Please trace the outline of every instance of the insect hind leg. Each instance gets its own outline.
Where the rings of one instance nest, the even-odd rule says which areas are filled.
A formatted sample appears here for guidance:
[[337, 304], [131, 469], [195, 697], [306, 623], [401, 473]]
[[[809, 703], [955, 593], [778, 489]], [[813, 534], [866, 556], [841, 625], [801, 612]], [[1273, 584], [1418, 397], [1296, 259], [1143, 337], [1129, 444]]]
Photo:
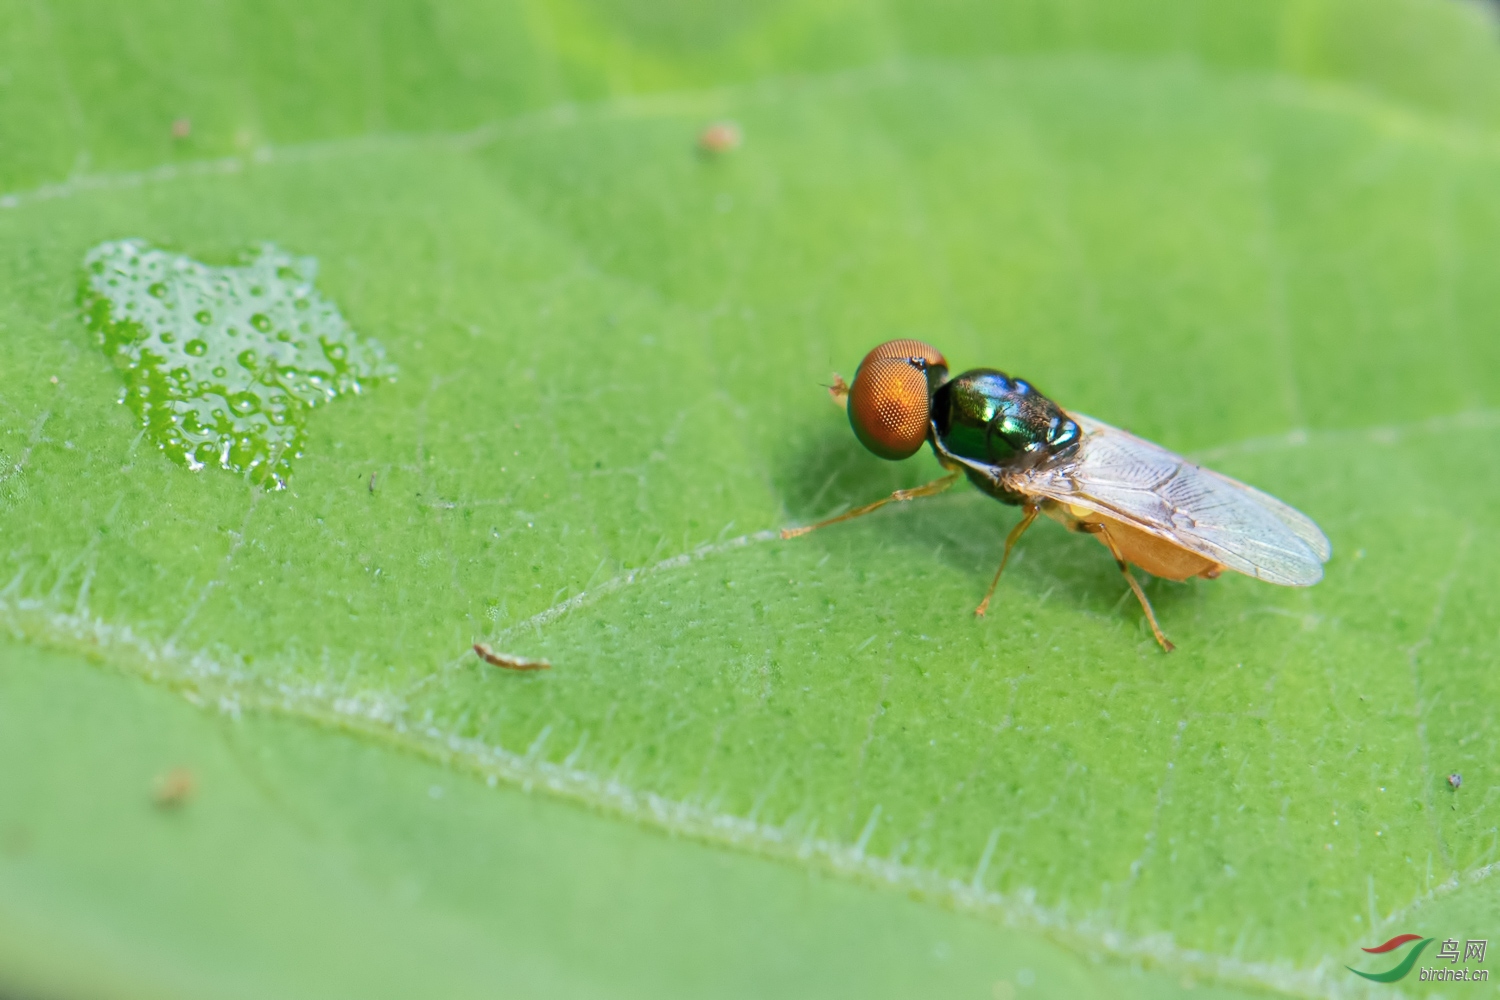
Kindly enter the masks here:
[[1111, 537], [1106, 524], [1093, 522], [1080, 525], [1080, 530], [1098, 534], [1112, 554], [1122, 574], [1141, 606], [1155, 638], [1165, 652], [1172, 652], [1176, 647], [1166, 637], [1159, 626], [1152, 607], [1139, 583], [1130, 571], [1129, 566], [1116, 542]]

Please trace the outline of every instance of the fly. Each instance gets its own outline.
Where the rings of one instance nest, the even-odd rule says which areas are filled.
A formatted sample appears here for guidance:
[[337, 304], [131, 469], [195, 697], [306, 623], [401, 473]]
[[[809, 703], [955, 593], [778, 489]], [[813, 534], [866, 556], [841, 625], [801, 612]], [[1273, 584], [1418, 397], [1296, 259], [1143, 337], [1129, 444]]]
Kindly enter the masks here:
[[1283, 502], [1231, 478], [1203, 468], [1159, 446], [1087, 416], [1063, 410], [1026, 381], [989, 368], [973, 369], [949, 379], [946, 358], [932, 346], [916, 340], [893, 340], [875, 347], [863, 360], [851, 386], [837, 379], [830, 392], [845, 405], [855, 435], [872, 453], [892, 461], [908, 458], [928, 442], [947, 475], [809, 526], [782, 530], [785, 539], [870, 513], [889, 503], [939, 494], [963, 477], [1000, 502], [1022, 507], [1022, 517], [1007, 536], [1000, 566], [975, 614], [983, 617], [1015, 544], [1041, 513], [1076, 532], [1092, 535], [1110, 551], [1163, 650], [1172, 650], [1130, 565], [1163, 579], [1214, 578], [1227, 569], [1280, 586], [1309, 586], [1321, 580], [1332, 546], [1314, 522]]

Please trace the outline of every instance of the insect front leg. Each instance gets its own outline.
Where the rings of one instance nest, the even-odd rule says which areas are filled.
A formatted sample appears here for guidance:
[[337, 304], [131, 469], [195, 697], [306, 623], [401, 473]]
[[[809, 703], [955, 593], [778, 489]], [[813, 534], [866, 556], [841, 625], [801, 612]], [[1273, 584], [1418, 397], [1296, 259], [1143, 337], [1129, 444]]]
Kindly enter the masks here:
[[1115, 540], [1111, 537], [1106, 523], [1087, 522], [1079, 524], [1079, 530], [1098, 534], [1113, 555], [1122, 574], [1143, 609], [1154, 636], [1165, 652], [1171, 652], [1176, 648], [1165, 636], [1160, 628], [1151, 605], [1139, 583], [1130, 571], [1129, 566]]
[[804, 535], [814, 530], [836, 523], [853, 519], [872, 512], [892, 502], [897, 502], [935, 495], [945, 491], [957, 481], [961, 474], [961, 470], [956, 470], [940, 478], [916, 488], [896, 491], [890, 496], [839, 515], [808, 526], [781, 529], [781, 538], [788, 539]]
[[1028, 502], [1023, 507], [1024, 515], [1007, 536], [1001, 563], [983, 599], [973, 613], [977, 616], [984, 616], [1014, 546], [1036, 518], [1040, 508], [1036, 503]]

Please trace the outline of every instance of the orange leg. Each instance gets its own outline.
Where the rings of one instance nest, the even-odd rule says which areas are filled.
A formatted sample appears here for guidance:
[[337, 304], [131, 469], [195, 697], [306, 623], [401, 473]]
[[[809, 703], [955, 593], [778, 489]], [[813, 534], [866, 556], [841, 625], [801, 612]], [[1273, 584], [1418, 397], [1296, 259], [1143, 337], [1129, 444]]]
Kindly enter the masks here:
[[983, 599], [973, 613], [977, 616], [984, 616], [1015, 544], [1034, 521], [1040, 509], [1038, 505], [1027, 503], [1024, 508], [1024, 513], [1022, 518], [1007, 536], [1001, 563]]
[[1115, 542], [1110, 535], [1107, 525], [1100, 523], [1080, 525], [1085, 530], [1099, 534], [1102, 539], [1113, 555], [1121, 572], [1143, 609], [1154, 636], [1165, 652], [1172, 652], [1175, 647], [1165, 636], [1159, 626], [1150, 603], [1138, 582], [1130, 571], [1129, 566]]
[[891, 496], [854, 509], [842, 514], [808, 526], [781, 529], [781, 538], [787, 539], [804, 535], [814, 530], [836, 523], [853, 519], [872, 512], [892, 502], [904, 501], [938, 494], [950, 488], [958, 479], [962, 470], [956, 470], [947, 475], [922, 486], [907, 490], [897, 490]]

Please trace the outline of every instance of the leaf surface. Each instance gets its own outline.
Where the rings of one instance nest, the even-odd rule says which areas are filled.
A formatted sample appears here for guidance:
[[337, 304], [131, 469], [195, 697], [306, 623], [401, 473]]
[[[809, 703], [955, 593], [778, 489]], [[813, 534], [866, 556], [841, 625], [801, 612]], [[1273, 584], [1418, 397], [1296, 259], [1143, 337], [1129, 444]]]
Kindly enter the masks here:
[[[1471, 13], [1424, 2], [1353, 8], [1334, 4], [1197, 8], [1145, 2], [1078, 7], [1070, 21], [1018, 6], [997, 22], [961, 9], [780, 7], [677, 16], [627, 5], [243, 12], [228, 26], [174, 20], [167, 62], [199, 84], [187, 91], [137, 71], [167, 37], [122, 21], [18, 18], [48, 42], [24, 53], [14, 102], [37, 122], [0, 203], [0, 316], [9, 356], [0, 386], [0, 610], [24, 660], [85, 655], [237, 717], [270, 752], [354, 730], [393, 768], [409, 750], [449, 763], [478, 810], [539, 809], [532, 830], [555, 830], [572, 812], [489, 803], [480, 775], [582, 802], [616, 819], [577, 821], [577, 844], [615, 842], [620, 819], [925, 897], [931, 912], [868, 901], [870, 920], [951, 921], [1005, 940], [1040, 932], [1072, 954], [1144, 961], [1167, 976], [1306, 992], [1346, 989], [1345, 963], [1417, 918], [1478, 920], [1492, 911], [1496, 834], [1496, 436], [1500, 429], [1500, 148], [1491, 129], [1498, 57]], [[1028, 535], [985, 621], [971, 617], [1016, 514], [967, 489], [783, 543], [774, 532], [935, 477], [931, 458], [885, 464], [862, 451], [818, 384], [897, 335], [936, 343], [957, 367], [997, 365], [1056, 398], [1269, 491], [1315, 518], [1335, 551], [1318, 587], [1291, 591], [1237, 578], [1147, 587], [1177, 654], [1161, 656], [1101, 547], [1046, 525]], [[217, 268], [266, 241], [318, 262], [316, 290], [396, 368], [395, 383], [313, 412], [284, 492], [169, 461], [119, 400], [123, 381], [77, 311], [80, 271], [91, 246], [134, 237]], [[379, 849], [393, 872], [415, 871], [498, 816], [427, 839], [420, 813], [372, 787], [324, 805], [298, 749], [265, 794], [298, 799], [312, 829], [338, 808], [354, 854]], [[491, 935], [504, 911], [456, 896], [437, 909], [459, 935]], [[60, 695], [35, 696], [43, 731], [64, 745], [88, 724]], [[512, 677], [477, 661], [471, 643], [553, 662], [552, 671]], [[696, 151], [698, 130], [721, 118], [740, 124], [744, 146], [715, 158]], [[335, 912], [359, 907], [368, 879], [313, 892]], [[234, 982], [238, 966], [204, 946], [204, 981]], [[235, 888], [221, 885], [192, 904], [221, 917]], [[658, 844], [667, 883], [697, 865]], [[119, 889], [109, 927], [131, 920], [134, 890]], [[198, 747], [215, 723], [183, 721], [182, 747]], [[290, 953], [279, 973], [307, 990], [309, 967]], [[891, 951], [891, 965], [921, 976], [926, 959]], [[57, 865], [109, 867], [82, 847]], [[763, 899], [791, 906], [787, 873]], [[188, 717], [153, 700], [143, 720]]]

